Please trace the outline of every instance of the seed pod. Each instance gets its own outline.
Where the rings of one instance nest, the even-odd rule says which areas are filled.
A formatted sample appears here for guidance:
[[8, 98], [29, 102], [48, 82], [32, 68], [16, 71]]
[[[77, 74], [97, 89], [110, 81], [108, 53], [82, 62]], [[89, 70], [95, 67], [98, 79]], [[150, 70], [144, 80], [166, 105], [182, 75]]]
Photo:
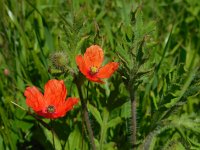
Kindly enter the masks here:
[[61, 69], [59, 70], [65, 71], [67, 67], [68, 61], [68, 59], [66, 53], [62, 52], [57, 52], [53, 54], [52, 54], [50, 58], [53, 65], [56, 69]]

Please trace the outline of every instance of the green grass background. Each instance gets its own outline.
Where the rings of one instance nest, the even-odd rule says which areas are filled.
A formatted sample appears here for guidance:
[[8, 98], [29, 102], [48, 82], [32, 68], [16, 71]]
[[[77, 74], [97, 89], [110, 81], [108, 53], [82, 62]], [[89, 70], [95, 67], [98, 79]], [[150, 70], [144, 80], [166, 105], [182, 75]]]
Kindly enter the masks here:
[[[98, 44], [103, 48], [105, 55], [104, 65], [110, 61], [120, 62], [120, 69], [103, 85], [92, 83], [88, 86], [84, 80], [84, 97], [87, 97], [90, 120], [94, 131], [95, 142], [98, 149], [112, 150], [116, 149], [125, 150], [131, 149], [131, 125], [130, 121], [131, 113], [129, 88], [134, 86], [137, 104], [137, 149], [153, 149], [157, 150], [164, 149], [168, 150], [200, 149], [200, 56], [200, 0], [145, 0], [141, 1], [121, 0], [75, 0], [0, 0], [0, 150], [9, 149], [13, 150], [20, 149], [53, 149], [51, 131], [44, 127], [39, 121], [11, 103], [12, 101], [28, 110], [23, 94], [26, 86], [35, 85], [43, 91], [44, 84], [50, 79], [56, 78], [65, 80], [68, 91], [68, 96], [79, 96], [71, 72], [78, 75], [78, 69], [75, 62], [75, 56], [85, 52], [86, 48], [93, 44]], [[88, 136], [82, 123], [80, 103], [63, 118], [54, 121], [53, 126], [56, 133], [56, 149], [77, 150], [82, 149], [87, 150], [90, 146]], [[66, 57], [66, 66], [56, 67], [51, 58], [57, 52], [62, 52]], [[42, 119], [48, 124], [50, 120]], [[8, 74], [4, 73], [7, 68]]]

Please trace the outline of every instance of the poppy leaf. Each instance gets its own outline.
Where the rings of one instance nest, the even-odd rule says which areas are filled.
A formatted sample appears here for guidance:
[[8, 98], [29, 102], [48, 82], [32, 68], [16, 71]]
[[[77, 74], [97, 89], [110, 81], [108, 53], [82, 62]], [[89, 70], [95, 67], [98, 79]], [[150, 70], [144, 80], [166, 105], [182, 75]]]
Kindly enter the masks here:
[[98, 108], [96, 108], [90, 104], [88, 102], [88, 108], [91, 113], [99, 124], [101, 127], [103, 123], [103, 122], [99, 111], [96, 109]]

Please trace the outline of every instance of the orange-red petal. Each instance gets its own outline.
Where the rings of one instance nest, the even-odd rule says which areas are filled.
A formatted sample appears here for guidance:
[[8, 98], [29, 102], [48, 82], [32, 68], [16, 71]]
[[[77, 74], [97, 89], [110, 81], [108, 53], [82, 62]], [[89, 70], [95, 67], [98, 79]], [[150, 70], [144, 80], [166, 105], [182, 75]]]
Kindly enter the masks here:
[[[54, 79], [50, 80], [46, 83], [45, 88], [44, 97], [36, 87], [27, 87], [24, 93], [24, 94], [26, 97], [26, 101], [27, 105], [33, 109], [37, 114], [46, 118], [50, 118], [53, 119], [57, 118], [62, 117], [66, 114], [66, 112], [72, 109], [74, 105], [78, 103], [78, 99], [76, 98], [71, 98], [67, 99], [67, 102], [65, 99], [67, 94], [67, 90], [64, 84], [64, 82], [63, 80], [59, 80]], [[48, 109], [52, 106], [53, 110], [52, 112]]]
[[100, 67], [98, 74], [97, 72], [97, 77], [100, 78], [109, 78], [118, 68], [119, 64], [115, 62], [111, 62], [107, 64], [103, 67], [101, 69]]
[[79, 102], [79, 99], [77, 98], [69, 98], [65, 101], [64, 101], [61, 103], [56, 107], [55, 108], [55, 113], [49, 113], [45, 111], [42, 111], [36, 112], [37, 114], [46, 118], [48, 118], [55, 119], [60, 117], [64, 117], [68, 111], [70, 111], [73, 107], [73, 106]]
[[104, 83], [101, 79], [97, 77], [97, 73], [96, 75], [92, 75], [88, 74], [87, 76], [86, 74], [86, 78], [90, 80], [91, 81], [100, 83]]
[[78, 103], [79, 101], [79, 99], [78, 98], [70, 97], [66, 99], [68, 100], [65, 101], [64, 109], [66, 112], [72, 109], [74, 105]]
[[60, 117], [62, 117], [69, 111], [73, 108], [73, 106], [79, 102], [79, 99], [77, 98], [71, 98], [71, 97], [67, 99], [63, 104], [58, 107], [56, 112], [53, 117], [55, 118]]
[[56, 108], [61, 102], [62, 104], [63, 100], [64, 102], [67, 95], [67, 90], [66, 88], [63, 80], [59, 80], [54, 79], [50, 80], [45, 84], [44, 96], [47, 107], [49, 105], [54, 105]]
[[85, 77], [91, 81], [96, 82], [103, 83], [100, 79], [95, 76], [97, 75], [92, 75], [90, 74], [90, 70], [89, 69], [91, 68], [87, 67], [86, 68], [85, 62], [82, 56], [80, 55], [79, 54], [76, 58], [76, 62], [79, 68], [80, 72], [84, 75], [85, 75]]
[[88, 73], [89, 71], [89, 68], [86, 67], [85, 62], [82, 56], [80, 55], [79, 54], [76, 58], [76, 62], [79, 68], [79, 69], [83, 75], [84, 73], [85, 77]]
[[85, 66], [88, 68], [93, 67], [97, 67], [98, 69], [101, 65], [103, 61], [104, 57], [103, 51], [101, 47], [97, 45], [94, 45], [90, 46], [90, 47], [86, 49], [86, 51], [84, 55]]
[[44, 98], [41, 92], [35, 87], [27, 87], [24, 93], [24, 94], [26, 98], [26, 104], [30, 107], [35, 111], [38, 112], [36, 111], [41, 111], [43, 108], [45, 104], [44, 102]]

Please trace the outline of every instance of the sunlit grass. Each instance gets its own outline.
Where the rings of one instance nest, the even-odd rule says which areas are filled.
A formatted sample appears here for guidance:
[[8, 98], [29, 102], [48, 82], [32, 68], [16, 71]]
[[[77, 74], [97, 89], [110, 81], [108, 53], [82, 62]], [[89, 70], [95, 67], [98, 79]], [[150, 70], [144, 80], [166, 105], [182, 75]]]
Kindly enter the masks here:
[[[0, 149], [53, 149], [52, 134], [44, 124], [49, 124], [49, 120], [42, 118], [37, 119], [29, 114], [35, 115], [30, 109], [28, 113], [18, 107], [28, 110], [23, 92], [27, 86], [36, 86], [43, 91], [44, 84], [50, 79], [57, 79], [64, 80], [70, 96], [80, 97], [77, 85], [82, 85], [83, 100], [87, 100], [89, 119], [93, 131], [95, 144], [97, 149], [129, 149], [133, 147], [137, 149], [200, 149], [200, 120], [199, 116], [200, 98], [200, 70], [199, 66], [200, 58], [200, 0], [159, 0], [142, 2], [125, 0], [103, 1], [83, 0], [69, 1], [37, 0], [33, 1], [25, 0], [0, 0], [0, 88]], [[81, 108], [81, 103], [64, 117], [53, 122], [53, 126], [55, 133], [55, 144], [57, 149], [73, 150], [78, 149], [88, 150], [91, 145], [86, 126], [84, 125]], [[80, 74], [75, 60], [76, 56], [84, 53], [87, 48], [94, 44], [99, 44], [103, 49], [105, 54], [103, 65], [111, 61], [119, 62], [119, 70], [110, 78], [105, 80], [105, 84], [88, 83], [84, 76]], [[66, 64], [60, 68], [55, 66], [55, 62], [51, 62], [55, 53], [63, 54]], [[134, 97], [136, 104], [136, 110], [131, 115], [131, 103]], [[136, 142], [133, 142], [133, 130], [136, 125]], [[132, 123], [132, 115], [136, 114], [136, 124]]]

